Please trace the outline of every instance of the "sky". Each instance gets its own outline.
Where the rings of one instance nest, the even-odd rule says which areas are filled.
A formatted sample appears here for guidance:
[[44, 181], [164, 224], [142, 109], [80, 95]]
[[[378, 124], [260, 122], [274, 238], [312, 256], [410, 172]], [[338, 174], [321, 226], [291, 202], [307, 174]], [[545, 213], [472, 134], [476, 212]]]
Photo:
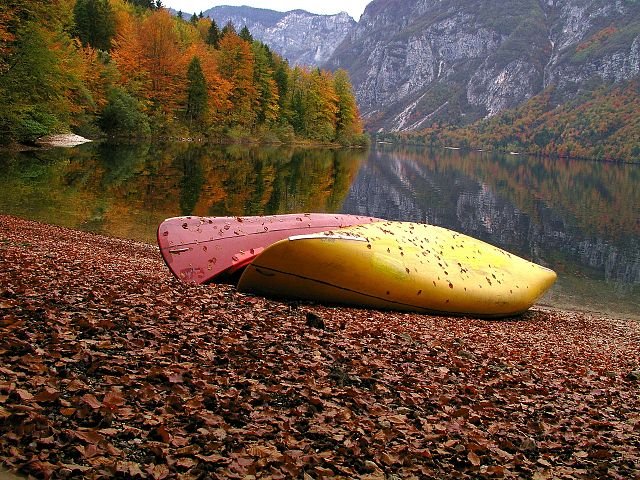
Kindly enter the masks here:
[[211, 0], [162, 0], [163, 6], [189, 13], [198, 13], [201, 11], [205, 11], [215, 6], [226, 5], [230, 5], [239, 6], [243, 5], [280, 11], [288, 11], [298, 9], [305, 10], [312, 13], [323, 14], [333, 14], [345, 11], [357, 21], [363, 12], [366, 6], [371, 0], [268, 0], [225, 0], [221, 1]]

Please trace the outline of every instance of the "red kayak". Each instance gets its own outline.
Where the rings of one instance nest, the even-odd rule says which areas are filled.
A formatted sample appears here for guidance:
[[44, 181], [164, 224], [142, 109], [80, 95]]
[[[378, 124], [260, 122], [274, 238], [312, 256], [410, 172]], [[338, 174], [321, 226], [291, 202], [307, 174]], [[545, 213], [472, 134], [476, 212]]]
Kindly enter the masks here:
[[294, 235], [316, 233], [328, 230], [380, 221], [378, 218], [341, 214], [308, 213], [262, 216], [236, 217], [176, 217], [167, 219], [159, 225], [157, 235], [160, 251], [168, 267], [177, 278], [186, 282], [200, 284], [219, 278], [232, 275], [247, 265], [265, 248], [278, 241]]

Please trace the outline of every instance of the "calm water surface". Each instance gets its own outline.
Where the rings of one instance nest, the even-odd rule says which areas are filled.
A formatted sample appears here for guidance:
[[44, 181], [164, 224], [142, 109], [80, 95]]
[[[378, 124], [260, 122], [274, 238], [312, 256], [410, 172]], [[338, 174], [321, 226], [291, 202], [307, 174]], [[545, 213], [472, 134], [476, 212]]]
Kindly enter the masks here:
[[92, 145], [0, 156], [0, 212], [79, 229], [154, 243], [157, 225], [166, 217], [185, 215], [257, 215], [307, 211], [363, 214], [391, 219], [432, 223], [469, 234], [558, 271], [559, 281], [540, 302], [560, 307], [601, 311], [620, 316], [640, 318], [640, 166], [532, 158], [505, 154], [418, 149], [402, 149], [380, 145], [368, 152], [273, 148], [215, 148], [196, 145]]

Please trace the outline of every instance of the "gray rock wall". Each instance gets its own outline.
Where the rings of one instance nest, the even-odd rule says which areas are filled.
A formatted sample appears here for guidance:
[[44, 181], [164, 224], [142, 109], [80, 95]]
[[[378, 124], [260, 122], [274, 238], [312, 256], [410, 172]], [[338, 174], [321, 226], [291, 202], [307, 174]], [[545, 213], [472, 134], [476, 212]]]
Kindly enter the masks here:
[[[405, 1], [375, 0], [370, 3], [357, 26], [351, 31], [326, 64], [329, 68], [344, 67], [350, 72], [361, 110], [371, 130], [381, 129], [399, 131], [417, 129], [435, 121], [463, 124], [494, 115], [505, 109], [515, 107], [553, 84], [569, 95], [594, 78], [611, 83], [631, 78], [640, 72], [640, 4], [631, 1], [577, 0], [528, 0], [505, 2], [486, 0], [409, 0]], [[610, 26], [618, 29], [616, 33], [579, 54], [579, 46]]]
[[357, 23], [345, 12], [334, 15], [317, 15], [302, 10], [298, 10], [282, 13], [266, 10], [247, 7], [215, 7], [206, 11], [204, 15], [214, 19], [221, 29], [228, 21], [232, 22], [238, 31], [246, 25], [254, 38], [260, 40], [280, 55], [289, 60], [292, 65], [322, 65], [331, 57], [337, 47]]

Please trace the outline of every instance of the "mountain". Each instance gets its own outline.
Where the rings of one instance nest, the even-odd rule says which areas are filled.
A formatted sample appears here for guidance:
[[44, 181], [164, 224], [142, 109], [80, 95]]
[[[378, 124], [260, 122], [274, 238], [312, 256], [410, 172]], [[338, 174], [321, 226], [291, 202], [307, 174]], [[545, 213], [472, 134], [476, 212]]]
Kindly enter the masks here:
[[360, 108], [370, 130], [406, 131], [419, 129], [439, 123], [468, 124], [517, 106], [553, 85], [555, 89], [555, 101], [559, 104], [603, 83], [619, 82], [637, 76], [640, 70], [640, 2], [633, 0], [412, 0], [374, 0], [369, 4], [356, 27], [352, 29], [323, 67], [332, 69], [345, 67], [350, 73]]
[[248, 7], [218, 6], [202, 12], [204, 16], [214, 19], [221, 29], [230, 20], [238, 31], [246, 25], [253, 37], [263, 42], [294, 65], [321, 65], [327, 61], [348, 33], [356, 27], [356, 21], [344, 12], [334, 15], [319, 15], [310, 13], [303, 10], [295, 10], [283, 13], [271, 10]]

